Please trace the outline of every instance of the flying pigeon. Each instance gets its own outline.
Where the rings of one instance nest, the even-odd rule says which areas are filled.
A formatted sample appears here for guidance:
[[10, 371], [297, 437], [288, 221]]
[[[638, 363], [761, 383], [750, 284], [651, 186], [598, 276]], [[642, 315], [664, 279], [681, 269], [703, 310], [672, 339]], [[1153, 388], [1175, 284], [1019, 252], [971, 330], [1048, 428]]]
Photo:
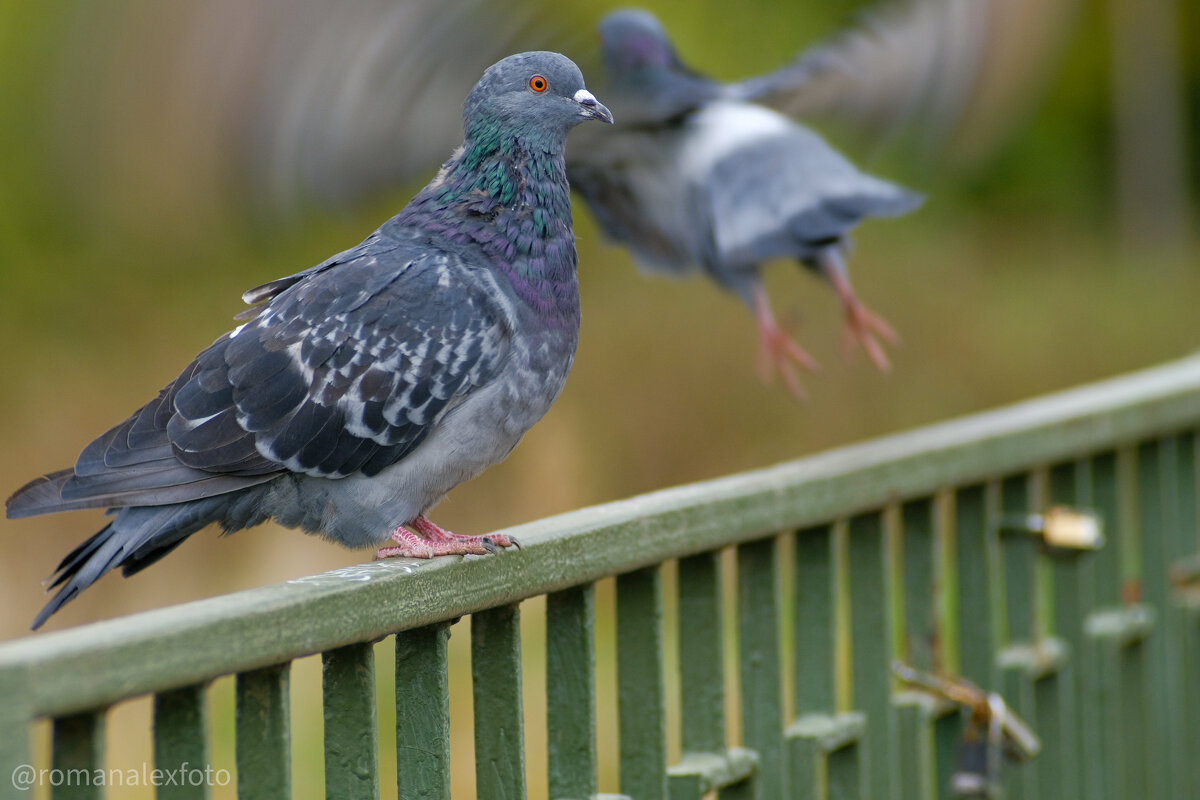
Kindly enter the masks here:
[[74, 466], [36, 479], [8, 498], [9, 518], [88, 508], [107, 508], [112, 520], [62, 560], [51, 585], [62, 587], [34, 620], [33, 629], [104, 574], [119, 565], [126, 576], [147, 567], [211, 522], [230, 533], [271, 519], [350, 547], [379, 546], [378, 557], [484, 553], [516, 543], [504, 535], [462, 536], [441, 529], [424, 516], [450, 489], [503, 459], [557, 398], [572, 364], [579, 330], [579, 302], [569, 193], [563, 154], [567, 132], [586, 119], [612, 123], [611, 113], [586, 89], [577, 65], [558, 53], [532, 52], [507, 57], [488, 69], [464, 102], [464, 143], [404, 209], [357, 246], [303, 271], [246, 292], [247, 322], [218, 338], [147, 404], [86, 447]]
[[761, 344], [760, 369], [765, 381], [777, 369], [792, 394], [804, 396], [795, 368], [817, 369], [817, 362], [784, 332], [774, 319], [760, 273], [765, 260], [792, 257], [831, 283], [844, 309], [848, 342], [857, 341], [882, 371], [890, 367], [882, 344], [898, 341], [891, 326], [862, 303], [852, 288], [844, 260], [849, 231], [865, 218], [903, 214], [921, 204], [921, 196], [862, 172], [811, 130], [755, 100], [821, 71], [804, 60], [775, 75], [727, 86], [694, 72], [681, 61], [660, 22], [646, 11], [629, 9], [610, 13], [600, 24], [602, 56], [612, 105], [623, 122], [610, 138], [575, 141], [567, 153], [570, 184], [582, 194], [607, 236], [630, 248], [640, 266], [649, 271], [683, 276], [701, 270], [721, 287], [738, 295], [755, 313]]

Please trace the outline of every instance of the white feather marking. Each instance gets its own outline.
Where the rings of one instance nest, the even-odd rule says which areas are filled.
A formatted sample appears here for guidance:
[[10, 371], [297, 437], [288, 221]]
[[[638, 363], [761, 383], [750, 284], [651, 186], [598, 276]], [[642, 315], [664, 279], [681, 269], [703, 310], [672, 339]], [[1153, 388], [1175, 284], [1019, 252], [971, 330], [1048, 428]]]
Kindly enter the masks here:
[[721, 101], [710, 104], [689, 119], [689, 135], [683, 138], [685, 145], [678, 161], [687, 173], [694, 175], [704, 174], [718, 161], [733, 150], [754, 141], [788, 133], [792, 125], [786, 117], [769, 109], [752, 104], [729, 101]]

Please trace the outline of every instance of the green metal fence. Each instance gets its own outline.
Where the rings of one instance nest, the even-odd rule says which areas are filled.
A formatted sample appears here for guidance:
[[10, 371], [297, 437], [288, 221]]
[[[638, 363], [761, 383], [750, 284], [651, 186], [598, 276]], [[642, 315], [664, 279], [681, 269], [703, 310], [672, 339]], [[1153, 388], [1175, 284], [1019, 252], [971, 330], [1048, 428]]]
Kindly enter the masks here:
[[[519, 601], [545, 594], [548, 786], [553, 799], [594, 796], [598, 774], [613, 768], [597, 759], [595, 581], [615, 575], [617, 754], [620, 793], [638, 800], [697, 798], [930, 798], [947, 796], [966, 719], [949, 703], [897, 683], [892, 660], [969, 680], [1000, 695], [1042, 737], [1041, 755], [1005, 775], [1007, 798], [1200, 798], [1200, 615], [1196, 492], [1200, 401], [1200, 356], [1119, 379], [766, 469], [578, 511], [513, 529], [525, 549], [485, 558], [409, 564], [384, 562], [4, 644], [0, 649], [0, 795], [25, 796], [8, 777], [13, 766], [33, 762], [32, 721], [52, 719], [52, 756], [34, 769], [103, 768], [106, 712], [124, 699], [153, 694], [153, 764], [161, 770], [208, 763], [207, 686], [218, 676], [236, 674], [236, 784], [241, 797], [287, 796], [291, 793], [289, 664], [300, 656], [322, 654], [326, 795], [337, 799], [379, 795], [378, 703], [396, 706], [395, 790], [400, 798], [448, 798], [450, 767], [447, 637], [452, 621], [470, 614], [476, 787], [481, 799], [526, 796]], [[1005, 522], [1058, 504], [1095, 510], [1103, 519], [1108, 543], [1095, 553], [1056, 552]], [[396, 669], [395, 697], [377, 698], [375, 669]], [[394, 640], [395, 662], [377, 664], [375, 641]], [[205, 788], [162, 786], [160, 796], [204, 796]], [[54, 797], [100, 794], [96, 787], [62, 786]], [[667, 763], [672, 736], [682, 754]]]

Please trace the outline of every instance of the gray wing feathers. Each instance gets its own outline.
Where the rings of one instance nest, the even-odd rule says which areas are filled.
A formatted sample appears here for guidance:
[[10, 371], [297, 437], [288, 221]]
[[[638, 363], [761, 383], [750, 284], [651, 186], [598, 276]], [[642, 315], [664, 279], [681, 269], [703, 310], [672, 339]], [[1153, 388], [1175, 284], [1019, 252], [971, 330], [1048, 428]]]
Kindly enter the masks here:
[[[267, 311], [218, 345], [223, 356], [210, 367], [219, 375], [210, 381], [195, 381], [180, 396], [169, 430], [181, 462], [208, 470], [222, 470], [243, 453], [236, 448], [252, 446], [262, 459], [281, 468], [323, 477], [338, 477], [358, 472], [374, 474], [416, 447], [456, 396], [492, 377], [507, 349], [509, 326], [485, 292], [454, 258], [445, 255], [392, 266], [373, 258], [361, 258], [282, 292]], [[403, 289], [391, 287], [403, 277]]]
[[468, 268], [453, 255], [413, 252], [411, 258], [397, 258], [395, 241], [384, 247], [372, 237], [362, 246], [261, 292], [269, 301], [251, 321], [212, 344], [151, 402], [90, 444], [74, 466], [32, 482], [8, 499], [7, 512], [10, 518], [78, 508], [177, 504], [252, 487], [288, 471], [335, 478], [359, 472], [372, 476], [414, 449], [467, 389], [487, 382], [499, 369], [508, 350], [510, 324]]
[[906, 3], [876, 9], [859, 25], [805, 51], [793, 62], [777, 71], [730, 86], [731, 97], [760, 102], [797, 117], [843, 119], [866, 131], [886, 135], [902, 125], [916, 122], [927, 137], [944, 138], [960, 117], [978, 82], [995, 4], [954, 0], [912, 0]]

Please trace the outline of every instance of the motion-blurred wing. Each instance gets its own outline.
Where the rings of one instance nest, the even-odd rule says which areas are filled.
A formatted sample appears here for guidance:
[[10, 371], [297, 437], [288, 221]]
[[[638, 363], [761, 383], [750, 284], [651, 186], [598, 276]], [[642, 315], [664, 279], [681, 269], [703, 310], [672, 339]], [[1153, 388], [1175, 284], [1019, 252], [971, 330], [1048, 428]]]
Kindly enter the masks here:
[[862, 23], [804, 51], [795, 61], [780, 70], [730, 86], [732, 97], [764, 103], [793, 116], [811, 119], [830, 118], [847, 122], [874, 137], [886, 136], [909, 123], [917, 124], [924, 133], [944, 138], [960, 119], [978, 80], [989, 38], [989, 21], [999, 0], [912, 0], [901, 5], [882, 6], [865, 15]]

